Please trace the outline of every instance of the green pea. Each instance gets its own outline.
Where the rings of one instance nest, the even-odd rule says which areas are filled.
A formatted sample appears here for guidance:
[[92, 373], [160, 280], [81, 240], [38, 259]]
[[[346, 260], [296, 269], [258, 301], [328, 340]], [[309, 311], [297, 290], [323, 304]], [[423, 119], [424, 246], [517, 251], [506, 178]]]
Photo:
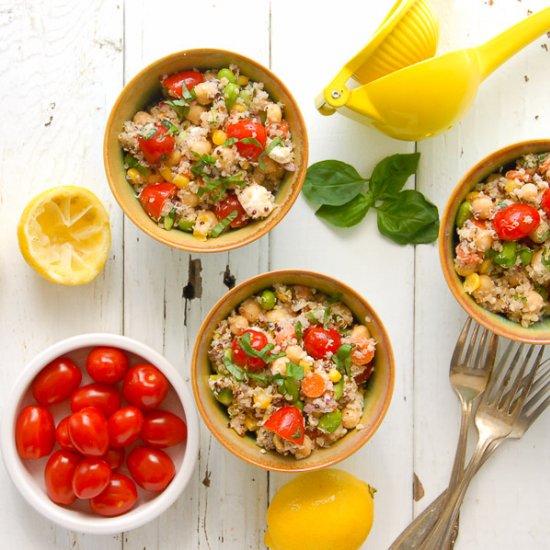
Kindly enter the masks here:
[[226, 106], [229, 109], [235, 102], [239, 94], [239, 87], [237, 84], [229, 82], [226, 86], [224, 90], [224, 98]]
[[239, 96], [243, 103], [247, 106], [249, 106], [252, 99], [252, 93], [249, 89], [244, 89], [240, 91]]
[[270, 290], [266, 289], [262, 293], [260, 297], [260, 304], [263, 309], [267, 311], [272, 309], [275, 305], [276, 301], [276, 297], [274, 293]]
[[194, 222], [190, 220], [182, 219], [180, 219], [178, 223], [177, 228], [185, 232], [192, 232], [194, 228]]
[[329, 433], [333, 433], [338, 428], [341, 423], [342, 419], [342, 412], [338, 410], [333, 412], [322, 415], [319, 420], [318, 428], [324, 431]]
[[218, 71], [217, 77], [220, 81], [223, 78], [227, 79], [229, 83], [236, 83], [236, 77], [232, 70], [228, 68], [224, 68]]
[[173, 218], [169, 216], [165, 216], [164, 218], [163, 225], [165, 230], [170, 230], [173, 228], [174, 224], [174, 218]]
[[284, 382], [285, 391], [287, 395], [291, 396], [293, 404], [299, 400], [299, 386], [297, 380], [291, 378], [287, 378]]
[[523, 247], [519, 250], [518, 255], [519, 257], [522, 265], [525, 266], [530, 264], [533, 256], [534, 252], [533, 250], [527, 247]]
[[343, 395], [344, 383], [344, 378], [342, 375], [342, 378], [333, 386], [334, 394], [334, 399], [338, 401], [342, 396]]
[[503, 243], [503, 247], [501, 251], [497, 253], [493, 259], [494, 263], [495, 263], [504, 267], [511, 267], [515, 265], [517, 258], [517, 243], [514, 241], [508, 241]]
[[472, 213], [472, 209], [471, 204], [467, 201], [463, 201], [459, 207], [456, 217], [455, 223], [458, 228], [462, 227], [467, 220], [471, 217]]
[[224, 388], [216, 394], [215, 395], [217, 400], [225, 406], [229, 406], [233, 401], [233, 394], [230, 388]]

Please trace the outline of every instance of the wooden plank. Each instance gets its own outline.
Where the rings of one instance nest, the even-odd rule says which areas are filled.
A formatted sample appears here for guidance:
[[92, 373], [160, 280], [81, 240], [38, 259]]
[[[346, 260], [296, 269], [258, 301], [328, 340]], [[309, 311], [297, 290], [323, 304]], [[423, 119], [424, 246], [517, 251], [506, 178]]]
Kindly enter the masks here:
[[[64, 2], [33, 3], [3, 2], [0, 8], [0, 28], [3, 36], [0, 60], [0, 95], [3, 108], [3, 122], [1, 126], [0, 198], [1, 282], [0, 302], [3, 363], [0, 372], [0, 402], [25, 363], [45, 347], [60, 339], [80, 333], [104, 331], [119, 332], [121, 328], [122, 275], [121, 216], [108, 189], [104, 174], [102, 158], [102, 127], [121, 81], [122, 61], [121, 39], [122, 9], [112, 2], [92, 2], [80, 5]], [[109, 210], [114, 241], [106, 268], [95, 281], [85, 286], [73, 288], [59, 286], [43, 280], [24, 263], [18, 249], [15, 229], [22, 210], [31, 197], [50, 187], [63, 184], [84, 186], [96, 192]], [[107, 550], [121, 548], [120, 537], [85, 537], [60, 529], [27, 506], [1, 469], [0, 486], [5, 497], [0, 504], [3, 547], [24, 549], [87, 548], [100, 546]]]
[[[547, 97], [548, 72], [550, 65], [549, 40], [545, 35], [519, 53], [494, 73], [481, 87], [473, 107], [456, 127], [443, 135], [417, 144], [422, 156], [419, 178], [419, 188], [443, 210], [450, 192], [463, 174], [480, 159], [500, 147], [526, 139], [547, 137], [547, 123], [550, 115]], [[459, 406], [448, 381], [449, 359], [465, 315], [452, 297], [441, 274], [437, 249], [433, 247], [420, 247], [417, 252], [415, 312], [415, 470], [425, 490], [425, 496], [414, 509], [419, 513], [447, 484], [453, 459], [459, 423]], [[527, 548], [544, 548], [550, 536], [550, 529], [541, 516], [549, 505], [549, 496], [539, 488], [548, 485], [550, 476], [545, 465], [550, 455], [550, 447], [542, 418], [521, 441], [505, 445], [475, 479], [464, 503], [457, 549], [484, 548], [514, 548], [518, 543]], [[520, 3], [514, 0], [483, 2], [468, 0], [451, 5], [443, 0], [432, 0], [441, 19], [441, 52], [480, 43], [525, 17], [530, 9], [534, 12], [548, 6], [547, 2], [534, 0]]]

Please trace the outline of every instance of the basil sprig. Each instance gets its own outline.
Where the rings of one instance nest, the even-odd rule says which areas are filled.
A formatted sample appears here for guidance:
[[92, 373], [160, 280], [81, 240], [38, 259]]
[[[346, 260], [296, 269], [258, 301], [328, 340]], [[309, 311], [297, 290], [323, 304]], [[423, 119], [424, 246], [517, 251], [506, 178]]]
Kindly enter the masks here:
[[402, 190], [409, 177], [416, 172], [420, 154], [398, 154], [387, 157], [376, 165], [370, 178], [363, 178], [351, 165], [335, 160], [327, 160], [316, 163], [308, 168], [303, 190], [305, 197], [317, 206], [316, 215], [338, 227], [350, 227], [360, 222], [372, 206], [377, 210], [379, 232], [400, 245], [428, 243], [435, 241], [439, 228], [439, 216], [437, 207], [416, 190]]
[[251, 342], [251, 338], [250, 333], [245, 333], [240, 337], [239, 342], [240, 346], [247, 356], [262, 359], [266, 364], [278, 358], [286, 356], [284, 353], [274, 354], [269, 353], [275, 346], [271, 343], [266, 344], [261, 350], [257, 350], [252, 347]]

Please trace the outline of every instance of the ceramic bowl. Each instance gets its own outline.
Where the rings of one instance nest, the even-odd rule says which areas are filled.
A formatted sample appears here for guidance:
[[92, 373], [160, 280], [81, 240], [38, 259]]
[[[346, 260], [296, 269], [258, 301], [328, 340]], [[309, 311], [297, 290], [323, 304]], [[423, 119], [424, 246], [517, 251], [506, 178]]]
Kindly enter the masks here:
[[[44, 350], [27, 364], [9, 393], [2, 409], [2, 425], [1, 444], [4, 463], [14, 484], [31, 506], [50, 520], [68, 529], [79, 532], [95, 534], [115, 534], [142, 526], [164, 512], [176, 499], [188, 484], [196, 464], [198, 455], [199, 428], [197, 415], [191, 393], [174, 367], [161, 355], [144, 344], [126, 337], [112, 334], [84, 334], [61, 341]], [[163, 409], [171, 411], [185, 420], [188, 432], [186, 443], [165, 449], [176, 465], [176, 476], [162, 493], [145, 492], [138, 487], [138, 501], [132, 510], [117, 517], [101, 517], [91, 512], [86, 501], [78, 501], [70, 507], [57, 506], [47, 495], [44, 484], [44, 470], [48, 457], [35, 460], [22, 460], [18, 455], [15, 444], [15, 424], [19, 413], [24, 406], [35, 403], [31, 395], [30, 384], [39, 371], [57, 357], [68, 356], [82, 369], [84, 384], [91, 382], [84, 368], [87, 355], [92, 348], [99, 345], [114, 346], [127, 352], [131, 365], [144, 362], [155, 365], [168, 379], [172, 387], [162, 405]], [[68, 406], [65, 402], [50, 407], [56, 423], [69, 412], [61, 409]], [[129, 476], [123, 465], [121, 472]]]
[[[287, 88], [272, 72], [255, 61], [233, 52], [211, 49], [193, 49], [172, 54], [153, 62], [136, 75], [124, 88], [116, 101], [108, 119], [104, 140], [104, 161], [108, 182], [116, 200], [129, 219], [148, 235], [167, 245], [192, 252], [219, 252], [241, 247], [265, 235], [282, 220], [299, 195], [306, 173], [308, 158], [308, 142], [305, 124], [297, 103]], [[226, 232], [218, 237], [201, 242], [188, 233], [175, 230], [167, 231], [160, 227], [146, 214], [126, 178], [123, 163], [123, 153], [118, 141], [118, 135], [122, 129], [124, 121], [132, 119], [134, 114], [161, 96], [160, 76], [184, 70], [228, 67], [229, 63], [238, 65], [242, 73], [255, 81], [264, 83], [265, 89], [272, 97], [284, 104], [284, 113], [295, 143], [296, 171], [287, 174], [276, 195], [277, 208], [267, 218], [253, 222], [243, 228]]]
[[[313, 272], [288, 270], [265, 273], [243, 282], [231, 290], [216, 303], [202, 324], [196, 342], [193, 354], [192, 377], [193, 390], [200, 414], [210, 431], [227, 450], [248, 463], [272, 471], [292, 473], [314, 470], [330, 466], [348, 457], [368, 441], [378, 428], [384, 417], [390, 403], [394, 381], [394, 362], [391, 344], [382, 322], [367, 301], [346, 285], [328, 276]], [[228, 426], [228, 416], [225, 407], [218, 402], [209, 388], [208, 380], [212, 372], [207, 354], [216, 326], [224, 319], [246, 298], [277, 283], [292, 285], [297, 284], [313, 287], [329, 295], [340, 295], [343, 302], [350, 308], [357, 319], [369, 319], [367, 325], [377, 342], [374, 373], [367, 386], [364, 413], [360, 422], [365, 427], [360, 430], [353, 429], [330, 447], [316, 450], [307, 458], [298, 460], [291, 456], [284, 456], [272, 451], [262, 454], [252, 435], [240, 436]]]
[[527, 343], [544, 344], [550, 344], [550, 316], [545, 319], [526, 328], [502, 315], [488, 311], [476, 303], [474, 299], [463, 288], [463, 278], [456, 273], [453, 263], [457, 241], [455, 226], [455, 220], [459, 206], [475, 185], [503, 166], [509, 165], [515, 160], [523, 155], [531, 153], [541, 153], [550, 151], [550, 140], [531, 140], [510, 145], [495, 152], [480, 161], [472, 168], [466, 174], [460, 181], [450, 196], [442, 217], [439, 236], [439, 249], [442, 268], [448, 286], [460, 305], [467, 313], [471, 317], [479, 323], [495, 333], [510, 339]]

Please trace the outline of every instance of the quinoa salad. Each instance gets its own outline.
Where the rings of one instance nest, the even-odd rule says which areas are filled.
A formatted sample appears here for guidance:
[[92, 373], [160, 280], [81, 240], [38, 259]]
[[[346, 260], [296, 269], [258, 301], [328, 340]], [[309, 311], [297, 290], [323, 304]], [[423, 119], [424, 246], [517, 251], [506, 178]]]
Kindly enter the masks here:
[[308, 286], [276, 284], [244, 301], [216, 327], [208, 352], [213, 372], [209, 379], [209, 387], [219, 402], [228, 409], [228, 426], [241, 436], [253, 434], [262, 453], [271, 451], [301, 459], [308, 457], [317, 448], [328, 447], [341, 438], [350, 430], [363, 428], [360, 422], [363, 415], [366, 385], [373, 372], [376, 342], [366, 325], [357, 321], [350, 310], [337, 296], [332, 297]]
[[236, 65], [218, 70], [194, 70], [160, 76], [164, 98], [124, 123], [119, 141], [125, 154], [124, 161], [126, 176], [147, 214], [164, 229], [190, 232], [198, 241], [216, 237], [229, 230], [241, 228], [254, 221], [266, 218], [276, 208], [275, 195], [286, 174], [295, 171], [294, 143], [284, 113], [284, 105], [270, 98], [262, 82], [254, 82], [240, 72]]
[[514, 162], [512, 166], [504, 167], [476, 185], [459, 208], [456, 220], [458, 240], [456, 247], [454, 264], [456, 272], [464, 278], [463, 287], [479, 305], [493, 312], [502, 314], [525, 327], [542, 320], [549, 312], [548, 292], [550, 285], [550, 153], [526, 155]]

